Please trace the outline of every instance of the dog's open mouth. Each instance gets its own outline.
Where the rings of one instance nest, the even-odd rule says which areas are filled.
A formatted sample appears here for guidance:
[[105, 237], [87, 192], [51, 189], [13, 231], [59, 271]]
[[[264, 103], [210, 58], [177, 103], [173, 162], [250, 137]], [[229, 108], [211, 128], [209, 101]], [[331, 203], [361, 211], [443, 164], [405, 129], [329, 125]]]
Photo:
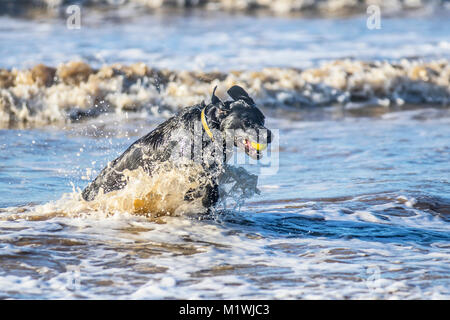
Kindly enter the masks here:
[[237, 146], [243, 150], [245, 151], [245, 153], [253, 159], [258, 160], [262, 158], [262, 151], [263, 151], [267, 148], [267, 144], [259, 143], [253, 141], [246, 138], [242, 139], [237, 140]]

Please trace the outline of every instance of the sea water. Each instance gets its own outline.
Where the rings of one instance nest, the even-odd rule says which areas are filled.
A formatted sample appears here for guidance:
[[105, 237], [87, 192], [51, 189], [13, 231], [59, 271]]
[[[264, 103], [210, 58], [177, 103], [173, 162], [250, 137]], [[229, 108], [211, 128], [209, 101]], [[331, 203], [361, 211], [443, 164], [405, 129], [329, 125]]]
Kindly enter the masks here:
[[[324, 107], [306, 115], [294, 110], [274, 114], [268, 109], [267, 128], [276, 129], [280, 146], [272, 156], [278, 159], [269, 174], [260, 174], [258, 182], [260, 193], [245, 199], [236, 199], [239, 205], [219, 208], [213, 216], [165, 216], [154, 219], [124, 211], [89, 210], [81, 204], [80, 192], [108, 162], [120, 155], [131, 143], [167, 118], [143, 113], [106, 114], [82, 122], [26, 129], [0, 129], [0, 298], [105, 298], [136, 299], [185, 298], [189, 299], [304, 298], [352, 298], [434, 299], [450, 297], [450, 114], [448, 109], [419, 105], [407, 111], [389, 112], [374, 116], [353, 116]], [[382, 30], [368, 31], [363, 17], [340, 19], [302, 19], [238, 16], [211, 17], [200, 15], [160, 17], [145, 16], [119, 24], [91, 19], [79, 31], [65, 29], [63, 20], [47, 21], [29, 21], [0, 17], [0, 66], [8, 68], [26, 68], [38, 63], [53, 65], [80, 58], [95, 66], [116, 62], [129, 63], [141, 61], [153, 67], [187, 70], [259, 69], [268, 66], [305, 67], [327, 60], [347, 58], [393, 60], [412, 56], [424, 58], [449, 58], [448, 20], [439, 16], [383, 19]], [[248, 172], [260, 172], [259, 166], [245, 165]]]

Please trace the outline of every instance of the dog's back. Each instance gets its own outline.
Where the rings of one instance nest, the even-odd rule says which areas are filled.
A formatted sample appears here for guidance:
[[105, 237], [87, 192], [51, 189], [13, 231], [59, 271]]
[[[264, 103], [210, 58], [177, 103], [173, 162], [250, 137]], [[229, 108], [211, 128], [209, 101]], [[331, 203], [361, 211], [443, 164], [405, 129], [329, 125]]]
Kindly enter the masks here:
[[187, 139], [185, 138], [193, 135], [193, 121], [199, 117], [202, 105], [196, 105], [194, 106], [185, 108], [176, 115], [167, 120], [149, 133], [136, 141], [121, 155], [106, 166], [95, 179], [83, 190], [82, 195], [83, 199], [89, 201], [93, 200], [97, 195], [100, 189], [105, 193], [121, 189], [127, 184], [126, 178], [123, 173], [126, 169], [132, 171], [141, 168], [150, 175], [159, 163], [163, 163], [169, 160], [173, 154], [173, 150], [180, 138]]

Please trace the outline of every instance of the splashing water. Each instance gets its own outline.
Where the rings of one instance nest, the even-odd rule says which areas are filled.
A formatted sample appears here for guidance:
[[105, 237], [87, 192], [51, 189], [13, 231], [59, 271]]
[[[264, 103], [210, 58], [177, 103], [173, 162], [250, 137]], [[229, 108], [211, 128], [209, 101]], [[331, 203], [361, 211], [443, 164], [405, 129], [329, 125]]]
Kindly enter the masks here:
[[[418, 110], [391, 114], [382, 119], [364, 118], [299, 122], [269, 118], [267, 126], [280, 128], [280, 168], [276, 175], [261, 175], [257, 181], [250, 168], [245, 167], [248, 173], [234, 167], [220, 183], [224, 198], [214, 215], [200, 219], [195, 215], [147, 217], [133, 212], [134, 199], [141, 198], [152, 190], [151, 178], [138, 171], [128, 173], [138, 179], [128, 188], [90, 203], [81, 200], [79, 191], [110, 160], [122, 152], [136, 137], [131, 135], [114, 137], [111, 130], [108, 138], [82, 136], [76, 129], [63, 135], [58, 131], [3, 131], [2, 155], [1, 192], [10, 196], [2, 199], [0, 234], [1, 245], [0, 296], [18, 298], [342, 298], [448, 298], [450, 249], [448, 161], [449, 116], [439, 110]], [[183, 199], [165, 189], [168, 185], [181, 191], [184, 177], [174, 173], [172, 181], [161, 180], [160, 193], [176, 202]], [[197, 211], [188, 204], [178, 214]], [[149, 129], [144, 127], [133, 134], [140, 136]], [[91, 168], [92, 176], [86, 178], [86, 168]], [[124, 129], [112, 124], [119, 134]], [[8, 181], [16, 186], [12, 193]], [[254, 195], [244, 203], [240, 201], [250, 195]]]

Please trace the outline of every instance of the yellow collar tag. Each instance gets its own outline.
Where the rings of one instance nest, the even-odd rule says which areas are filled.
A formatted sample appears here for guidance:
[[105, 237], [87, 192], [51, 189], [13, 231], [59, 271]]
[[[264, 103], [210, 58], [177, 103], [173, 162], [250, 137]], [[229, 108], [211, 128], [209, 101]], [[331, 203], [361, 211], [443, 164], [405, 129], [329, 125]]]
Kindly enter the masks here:
[[207, 124], [205, 115], [205, 111], [206, 107], [203, 109], [201, 113], [201, 120], [203, 127], [205, 131], [211, 139], [213, 142], [214, 140], [213, 135]]

